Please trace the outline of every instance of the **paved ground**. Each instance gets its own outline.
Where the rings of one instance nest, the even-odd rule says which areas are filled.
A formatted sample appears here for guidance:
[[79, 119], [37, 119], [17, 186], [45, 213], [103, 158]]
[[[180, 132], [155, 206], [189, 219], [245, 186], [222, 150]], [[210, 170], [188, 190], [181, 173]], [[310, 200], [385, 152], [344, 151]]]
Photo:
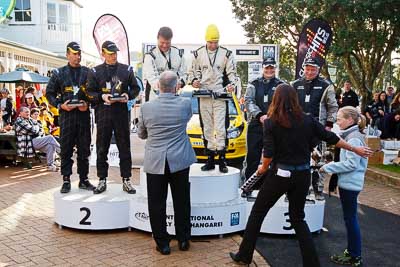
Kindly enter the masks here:
[[[215, 237], [195, 238], [190, 251], [186, 252], [178, 251], [176, 242], [172, 243], [172, 254], [164, 257], [155, 251], [155, 246], [150, 234], [138, 231], [129, 232], [124, 230], [95, 232], [66, 229], [60, 229], [53, 221], [53, 203], [52, 194], [60, 188], [61, 180], [60, 174], [47, 172], [43, 166], [36, 165], [33, 169], [29, 170], [18, 167], [6, 167], [0, 164], [0, 266], [95, 266], [233, 266], [227, 252], [237, 250], [240, 236], [236, 235], [228, 235], [221, 238]], [[368, 180], [364, 191], [360, 196], [360, 202], [365, 205], [396, 214], [400, 216], [400, 190], [372, 182]], [[255, 254], [255, 266], [268, 266], [260, 255]], [[111, 177], [118, 177], [119, 168], [111, 168]], [[91, 180], [96, 183], [95, 169], [91, 167]], [[134, 182], [138, 183], [139, 177], [137, 169], [134, 173]], [[134, 157], [134, 164], [140, 164], [140, 160]], [[73, 186], [78, 186], [75, 177]], [[133, 143], [139, 146], [144, 143]]]

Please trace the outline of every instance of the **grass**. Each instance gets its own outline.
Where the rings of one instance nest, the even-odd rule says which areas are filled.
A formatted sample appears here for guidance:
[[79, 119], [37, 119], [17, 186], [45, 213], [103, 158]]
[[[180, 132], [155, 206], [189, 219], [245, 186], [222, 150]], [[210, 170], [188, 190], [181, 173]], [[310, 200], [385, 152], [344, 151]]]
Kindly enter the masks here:
[[400, 166], [392, 165], [375, 164], [371, 165], [376, 168], [383, 169], [381, 170], [389, 171], [395, 173], [399, 173], [400, 175]]

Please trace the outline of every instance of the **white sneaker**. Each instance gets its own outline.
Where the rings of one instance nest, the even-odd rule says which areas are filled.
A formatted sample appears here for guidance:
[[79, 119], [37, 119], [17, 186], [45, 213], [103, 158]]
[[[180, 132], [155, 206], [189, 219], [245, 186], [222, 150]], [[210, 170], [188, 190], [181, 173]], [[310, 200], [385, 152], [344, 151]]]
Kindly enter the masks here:
[[54, 165], [48, 165], [47, 168], [48, 171], [57, 172], [58, 171], [58, 167], [53, 164]]

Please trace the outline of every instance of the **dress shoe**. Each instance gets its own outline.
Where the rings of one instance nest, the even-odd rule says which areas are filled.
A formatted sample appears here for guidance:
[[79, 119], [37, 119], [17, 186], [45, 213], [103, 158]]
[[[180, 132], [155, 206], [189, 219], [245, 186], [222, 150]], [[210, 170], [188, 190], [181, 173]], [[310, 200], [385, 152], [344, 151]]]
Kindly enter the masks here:
[[179, 250], [184, 251], [188, 251], [190, 247], [190, 243], [189, 240], [184, 240], [186, 241], [178, 241], [178, 244]]
[[156, 250], [162, 254], [163, 255], [169, 255], [171, 251], [170, 248], [169, 244], [165, 244], [167, 245], [161, 246], [157, 245], [156, 248]]
[[243, 260], [239, 257], [237, 253], [231, 252], [229, 254], [231, 258], [236, 264], [241, 265], [248, 265], [252, 262], [247, 262]]
[[64, 180], [62, 187], [60, 191], [60, 192], [64, 194], [70, 192], [71, 188], [71, 184], [69, 180]]

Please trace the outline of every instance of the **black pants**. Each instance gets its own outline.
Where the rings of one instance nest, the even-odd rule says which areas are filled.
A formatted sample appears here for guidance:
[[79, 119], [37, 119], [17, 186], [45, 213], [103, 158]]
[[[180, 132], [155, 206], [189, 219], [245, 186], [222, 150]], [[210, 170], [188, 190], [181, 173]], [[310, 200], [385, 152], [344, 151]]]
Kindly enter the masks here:
[[[260, 163], [262, 153], [263, 143], [263, 127], [261, 123], [253, 119], [249, 124], [248, 128], [247, 137], [247, 153], [244, 165], [245, 169], [244, 174], [246, 180], [250, 178], [257, 170]], [[259, 189], [261, 186], [263, 181], [263, 177], [253, 186], [252, 190]]]
[[303, 260], [303, 266], [309, 267], [320, 266], [319, 260], [308, 225], [304, 220], [305, 215], [304, 210], [306, 196], [310, 185], [309, 170], [303, 171], [293, 171], [290, 178], [286, 178], [278, 176], [271, 172], [266, 175], [265, 180], [260, 190], [248, 220], [241, 245], [239, 251], [239, 257], [247, 262], [251, 262], [257, 239], [260, 229], [265, 217], [270, 209], [285, 192], [289, 200], [289, 216], [291, 224], [295, 231], [300, 247]]
[[90, 119], [89, 111], [85, 112], [81, 112], [77, 109], [69, 112], [65, 111], [61, 111], [60, 118], [60, 145], [61, 151], [60, 155], [61, 161], [61, 174], [64, 176], [70, 176], [72, 173], [72, 167], [74, 162], [72, 159], [74, 146], [76, 145], [77, 149], [77, 169], [80, 179], [85, 179], [88, 177], [89, 167], [89, 162], [91, 138]]
[[130, 148], [130, 134], [127, 109], [115, 109], [110, 106], [103, 106], [96, 109], [97, 133], [96, 145], [97, 155], [97, 160], [96, 164], [97, 168], [97, 176], [100, 178], [104, 178], [108, 177], [108, 168], [107, 157], [113, 132], [115, 136], [117, 146], [119, 151], [120, 167], [120, 177], [127, 178], [131, 177], [132, 162]]
[[147, 173], [147, 181], [148, 203], [151, 227], [152, 229], [153, 237], [158, 245], [162, 246], [169, 243], [170, 239], [166, 225], [166, 205], [168, 188], [168, 184], [170, 184], [173, 201], [175, 229], [177, 240], [182, 241], [189, 240], [191, 235], [191, 229], [190, 216], [191, 212], [190, 195], [189, 168], [173, 173], [171, 173], [167, 161], [164, 175]]

